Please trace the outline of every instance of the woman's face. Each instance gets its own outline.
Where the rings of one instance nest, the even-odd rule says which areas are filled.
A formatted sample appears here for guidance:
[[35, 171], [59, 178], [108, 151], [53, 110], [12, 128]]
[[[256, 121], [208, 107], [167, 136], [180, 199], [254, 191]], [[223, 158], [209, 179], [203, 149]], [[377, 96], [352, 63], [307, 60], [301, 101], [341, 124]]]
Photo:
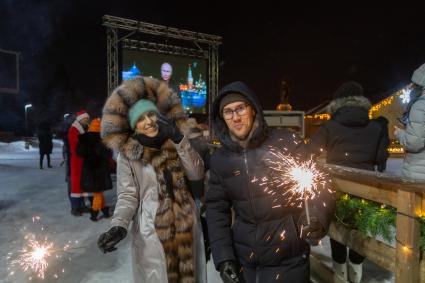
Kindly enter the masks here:
[[142, 134], [147, 136], [150, 137], [154, 137], [158, 134], [157, 117], [157, 116], [155, 112], [146, 112], [141, 115], [137, 123], [136, 124], [136, 130], [135, 128], [136, 133]]

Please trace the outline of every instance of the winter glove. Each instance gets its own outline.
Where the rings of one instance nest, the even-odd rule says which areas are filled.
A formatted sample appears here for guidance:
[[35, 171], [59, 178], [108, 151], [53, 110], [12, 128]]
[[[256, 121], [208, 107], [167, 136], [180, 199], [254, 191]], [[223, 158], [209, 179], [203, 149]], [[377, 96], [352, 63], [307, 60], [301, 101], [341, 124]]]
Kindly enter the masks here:
[[167, 118], [163, 117], [164, 116], [159, 116], [158, 119], [159, 135], [165, 136], [166, 137], [172, 140], [175, 144], [179, 144], [183, 138], [183, 136], [180, 132], [175, 123]]
[[220, 272], [220, 276], [224, 283], [238, 283], [240, 282], [238, 274], [238, 272], [236, 264], [232, 261], [224, 261], [224, 262], [220, 264], [219, 268]]
[[119, 226], [115, 226], [111, 228], [106, 232], [100, 235], [97, 244], [100, 250], [104, 253], [111, 252], [117, 249], [115, 246], [119, 242], [126, 237], [128, 231], [124, 228]]
[[149, 137], [145, 135], [141, 134], [136, 134], [133, 136], [141, 145], [149, 147], [154, 148], [160, 149], [166, 140], [170, 139], [176, 144], [180, 143], [183, 138], [183, 136], [178, 129], [175, 123], [166, 118], [160, 115], [157, 122], [158, 128], [158, 134], [154, 137]]
[[325, 236], [326, 236], [326, 231], [323, 226], [318, 219], [314, 216], [310, 217], [310, 225], [308, 225], [307, 217], [303, 214], [300, 218], [298, 222], [298, 227], [300, 231], [302, 238], [306, 239], [312, 246], [316, 246], [318, 245], [320, 240]]

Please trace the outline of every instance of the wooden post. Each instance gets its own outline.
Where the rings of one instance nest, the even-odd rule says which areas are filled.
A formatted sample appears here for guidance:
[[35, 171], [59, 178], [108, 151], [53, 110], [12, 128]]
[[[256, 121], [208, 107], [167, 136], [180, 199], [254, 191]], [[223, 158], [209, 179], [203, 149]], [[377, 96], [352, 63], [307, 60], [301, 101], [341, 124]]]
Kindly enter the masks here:
[[397, 199], [397, 211], [398, 211], [396, 223], [396, 235], [397, 239], [396, 252], [396, 283], [415, 283], [419, 282], [419, 274], [420, 270], [419, 266], [420, 255], [419, 250], [420, 228], [420, 223], [414, 218], [417, 217], [417, 212], [421, 210], [422, 200], [420, 195], [416, 193], [398, 190]]

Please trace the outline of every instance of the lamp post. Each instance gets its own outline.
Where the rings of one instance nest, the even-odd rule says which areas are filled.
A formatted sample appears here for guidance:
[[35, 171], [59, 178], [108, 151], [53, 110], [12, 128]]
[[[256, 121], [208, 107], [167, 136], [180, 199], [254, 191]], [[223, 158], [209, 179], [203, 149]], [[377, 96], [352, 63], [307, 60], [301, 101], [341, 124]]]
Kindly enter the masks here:
[[27, 114], [28, 108], [31, 108], [32, 106], [32, 104], [29, 104], [25, 105], [25, 133], [28, 134], [28, 127]]

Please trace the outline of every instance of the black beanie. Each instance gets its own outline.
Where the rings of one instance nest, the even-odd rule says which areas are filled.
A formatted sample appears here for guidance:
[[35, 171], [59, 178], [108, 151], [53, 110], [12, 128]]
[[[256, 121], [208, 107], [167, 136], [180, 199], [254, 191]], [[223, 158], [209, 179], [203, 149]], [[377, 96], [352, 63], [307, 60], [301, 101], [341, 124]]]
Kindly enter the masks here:
[[251, 105], [251, 102], [243, 95], [239, 93], [228, 93], [221, 99], [219, 107], [220, 112], [220, 116], [222, 112], [224, 107], [229, 104], [235, 102], [244, 102], [250, 105]]
[[350, 81], [343, 84], [335, 91], [333, 95], [333, 99], [335, 99], [352, 96], [363, 96], [364, 94], [363, 87], [358, 83], [354, 81]]

